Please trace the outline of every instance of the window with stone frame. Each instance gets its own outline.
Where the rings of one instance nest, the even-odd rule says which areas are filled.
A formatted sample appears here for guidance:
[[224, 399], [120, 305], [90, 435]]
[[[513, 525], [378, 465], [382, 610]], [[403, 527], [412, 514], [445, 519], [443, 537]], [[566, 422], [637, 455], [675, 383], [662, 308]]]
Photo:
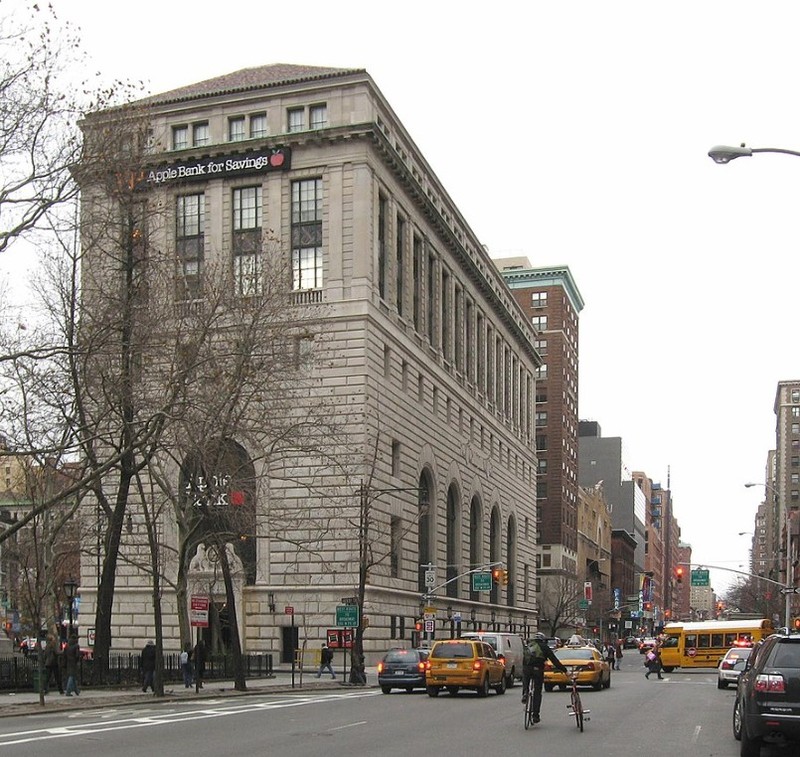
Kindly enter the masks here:
[[245, 296], [259, 295], [262, 289], [262, 188], [258, 186], [234, 188], [232, 199], [232, 243], [235, 294]]
[[318, 289], [322, 287], [323, 278], [322, 231], [322, 178], [312, 178], [292, 182], [291, 227], [292, 253], [292, 286], [294, 290]]
[[202, 296], [202, 284], [204, 249], [205, 201], [203, 192], [189, 195], [181, 195], [176, 198], [176, 251], [180, 267], [180, 272], [176, 288], [176, 298], [183, 300], [192, 300]]

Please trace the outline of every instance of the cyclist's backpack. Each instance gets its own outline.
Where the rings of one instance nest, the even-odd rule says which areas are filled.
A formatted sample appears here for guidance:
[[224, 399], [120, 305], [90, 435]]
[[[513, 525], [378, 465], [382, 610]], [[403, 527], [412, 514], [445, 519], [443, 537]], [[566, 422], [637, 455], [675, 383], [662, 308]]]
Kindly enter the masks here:
[[545, 656], [541, 648], [539, 640], [531, 640], [526, 646], [526, 650], [524, 664], [535, 664], [544, 660]]

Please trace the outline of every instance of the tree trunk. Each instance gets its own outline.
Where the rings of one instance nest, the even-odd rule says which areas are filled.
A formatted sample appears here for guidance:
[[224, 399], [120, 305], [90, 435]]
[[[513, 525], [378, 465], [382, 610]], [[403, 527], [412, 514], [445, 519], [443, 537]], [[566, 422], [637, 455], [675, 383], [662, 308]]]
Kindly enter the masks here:
[[246, 681], [236, 611], [236, 604], [233, 584], [225, 543], [217, 545], [225, 586], [231, 636], [232, 652], [234, 671], [234, 690], [241, 691], [246, 691]]

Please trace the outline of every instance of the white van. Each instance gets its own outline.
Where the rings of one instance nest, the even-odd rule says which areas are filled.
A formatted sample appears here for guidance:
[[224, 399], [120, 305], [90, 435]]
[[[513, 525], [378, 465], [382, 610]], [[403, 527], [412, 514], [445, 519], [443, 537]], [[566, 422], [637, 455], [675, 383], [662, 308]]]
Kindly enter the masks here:
[[524, 651], [522, 638], [518, 634], [483, 631], [461, 633], [461, 638], [482, 640], [489, 643], [494, 649], [498, 657], [504, 658], [506, 671], [506, 687], [512, 687], [516, 680], [522, 680], [523, 655]]

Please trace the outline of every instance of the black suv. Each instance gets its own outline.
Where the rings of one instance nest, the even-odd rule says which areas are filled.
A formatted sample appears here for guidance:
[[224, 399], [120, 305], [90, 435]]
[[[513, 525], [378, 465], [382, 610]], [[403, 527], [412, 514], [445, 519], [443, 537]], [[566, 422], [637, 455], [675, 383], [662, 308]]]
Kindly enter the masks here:
[[763, 741], [800, 741], [800, 634], [775, 634], [756, 644], [744, 670], [739, 677], [733, 715], [733, 735], [741, 744], [740, 753], [742, 757], [759, 757]]

